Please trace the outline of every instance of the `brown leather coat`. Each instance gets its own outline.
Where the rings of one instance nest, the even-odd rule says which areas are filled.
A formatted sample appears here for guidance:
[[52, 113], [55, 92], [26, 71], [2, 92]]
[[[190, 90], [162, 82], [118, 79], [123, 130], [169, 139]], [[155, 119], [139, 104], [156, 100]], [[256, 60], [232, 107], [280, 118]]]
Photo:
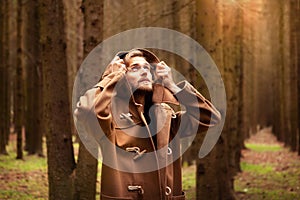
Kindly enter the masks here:
[[[208, 101], [185, 80], [177, 85], [183, 90], [174, 95], [167, 89], [158, 84], [154, 85], [150, 103], [151, 107], [147, 118], [144, 113], [145, 110], [144, 105], [137, 104], [127, 91], [124, 79], [124, 72], [116, 72], [108, 75], [92, 89], [82, 96], [75, 112], [75, 116], [78, 123], [85, 129], [84, 131], [92, 135], [101, 147], [103, 158], [101, 181], [101, 199], [105, 200], [120, 199], [135, 199], [154, 200], [173, 199], [184, 200], [185, 196], [182, 190], [182, 186], [180, 150], [180, 138], [192, 135], [205, 130], [219, 122], [220, 115], [213, 105]], [[170, 104], [178, 105], [179, 103], [185, 107], [185, 111], [179, 111], [175, 113]], [[101, 131], [99, 128], [100, 123]]]

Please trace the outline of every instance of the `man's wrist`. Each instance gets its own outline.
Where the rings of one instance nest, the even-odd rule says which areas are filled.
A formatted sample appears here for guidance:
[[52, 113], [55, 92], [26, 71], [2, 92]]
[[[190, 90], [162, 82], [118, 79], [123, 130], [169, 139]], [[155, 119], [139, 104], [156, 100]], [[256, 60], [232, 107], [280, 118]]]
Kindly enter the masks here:
[[176, 84], [173, 84], [169, 86], [168, 89], [174, 94], [175, 94], [181, 91], [181, 87], [180, 89]]

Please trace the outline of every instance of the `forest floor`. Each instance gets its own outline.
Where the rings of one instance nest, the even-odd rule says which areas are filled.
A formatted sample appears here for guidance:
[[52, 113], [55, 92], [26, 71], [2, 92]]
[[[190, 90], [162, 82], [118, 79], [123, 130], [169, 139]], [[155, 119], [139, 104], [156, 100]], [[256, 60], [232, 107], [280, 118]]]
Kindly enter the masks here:
[[[241, 164], [242, 172], [235, 177], [235, 190], [239, 199], [244, 200], [296, 200], [300, 199], [300, 157], [295, 153], [291, 152], [286, 148], [270, 133], [270, 129], [264, 129], [249, 138], [245, 143], [247, 149], [243, 150]], [[0, 200], [9, 199], [20, 199], [24, 200], [39, 199], [48, 199], [47, 163], [46, 159], [35, 156], [24, 155], [24, 160], [15, 160], [15, 141], [11, 141], [8, 147], [9, 156], [0, 155]], [[187, 167], [183, 167], [183, 187], [187, 194], [187, 200], [195, 200], [195, 165]], [[100, 186], [97, 182], [97, 199], [99, 199], [99, 192]], [[79, 147], [75, 144], [75, 149]]]
[[241, 164], [242, 172], [235, 177], [235, 190], [240, 198], [242, 200], [258, 200], [262, 199], [271, 200], [300, 200], [300, 157], [294, 152], [289, 151], [289, 149], [284, 147], [283, 143], [277, 141], [274, 135], [271, 134], [271, 129], [265, 128], [245, 141], [246, 149], [242, 151], [243, 158], [242, 156]]
[[[242, 152], [241, 167], [242, 171], [236, 175], [234, 185], [237, 197], [241, 200], [300, 200], [300, 157], [294, 152], [289, 151], [289, 149], [284, 147], [282, 143], [278, 142], [275, 136], [271, 134], [271, 129], [266, 128], [253, 135], [245, 141], [246, 148]], [[193, 165], [188, 167], [183, 168], [183, 187], [187, 195], [187, 199], [191, 200], [195, 200], [195, 173], [196, 167]]]

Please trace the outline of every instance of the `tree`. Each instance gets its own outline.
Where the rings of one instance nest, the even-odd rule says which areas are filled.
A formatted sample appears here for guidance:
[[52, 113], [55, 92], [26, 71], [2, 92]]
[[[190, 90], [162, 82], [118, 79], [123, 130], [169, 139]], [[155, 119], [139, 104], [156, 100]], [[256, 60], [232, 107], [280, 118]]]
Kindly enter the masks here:
[[24, 97], [25, 99], [24, 92], [24, 73], [22, 59], [22, 38], [21, 34], [22, 18], [22, 1], [18, 0], [17, 9], [17, 57], [15, 81], [15, 100], [14, 104], [16, 113], [14, 113], [15, 117], [15, 130], [17, 134], [17, 159], [23, 159], [23, 137], [22, 135], [24, 123]]
[[[73, 1], [63, 1], [64, 5], [65, 30], [66, 38], [67, 50], [66, 48], [67, 55], [68, 77], [69, 98], [72, 99], [74, 82], [78, 69], [81, 64], [83, 57], [83, 14], [81, 10], [82, 0], [77, 0]], [[77, 135], [73, 121], [73, 117], [71, 114], [70, 119], [71, 117], [72, 127], [71, 125], [73, 135]], [[73, 108], [70, 107], [71, 113]]]
[[66, 49], [66, 42], [64, 30], [63, 1], [42, 0], [39, 2], [41, 46], [41, 59], [43, 70], [43, 89], [44, 93], [43, 97], [44, 103], [44, 126], [46, 134], [47, 147], [49, 192], [49, 199], [62, 199], [72, 199], [73, 196], [72, 191], [72, 174], [75, 167], [75, 163], [73, 151], [70, 120], [70, 114], [67, 82], [68, 78], [67, 74]]
[[[228, 160], [228, 143], [227, 138], [230, 136], [223, 131], [217, 143], [212, 151], [204, 158], [200, 160], [197, 160], [196, 189], [197, 199], [236, 199], [233, 189], [233, 184], [231, 175], [229, 171]], [[222, 39], [221, 31], [222, 24], [220, 18], [221, 5], [219, 1], [202, 0], [196, 2], [197, 14], [197, 40], [212, 57], [222, 72], [224, 68], [223, 64]]]
[[23, 56], [24, 66], [26, 73], [26, 114], [26, 128], [25, 132], [26, 142], [25, 148], [28, 152], [28, 154], [37, 154], [43, 157], [42, 145], [42, 141], [41, 118], [41, 93], [42, 88], [40, 83], [42, 82], [39, 55], [39, 25], [38, 6], [36, 1], [33, 0], [29, 0], [24, 3], [23, 32]]
[[283, 142], [293, 150], [297, 149], [297, 140], [299, 132], [299, 114], [294, 110], [299, 110], [298, 100], [299, 96], [297, 87], [298, 75], [297, 71], [298, 69], [297, 59], [299, 59], [297, 48], [297, 38], [299, 23], [297, 16], [299, 8], [296, 6], [300, 1], [279, 1], [281, 0], [271, 1], [264, 0], [262, 1], [246, 1], [242, 4], [244, 20], [243, 37], [244, 76], [247, 77], [244, 81], [244, 115], [245, 124], [253, 130], [255, 130], [255, 126], [272, 126], [274, 134]]
[[[77, 166], [76, 170], [75, 187], [75, 199], [95, 199], [96, 193], [96, 186], [97, 172], [98, 160], [91, 155], [84, 145], [87, 141], [83, 142], [83, 137], [79, 142], [79, 152]], [[86, 57], [90, 51], [98, 45], [102, 41], [103, 27], [103, 0], [92, 1], [90, 0], [84, 0], [81, 7], [83, 12], [84, 18], [84, 57]], [[80, 82], [85, 83], [85, 79]], [[96, 150], [99, 148], [95, 145]]]
[[[291, 100], [292, 106], [290, 114], [292, 115], [291, 128], [292, 135], [291, 138], [291, 148], [293, 151], [297, 151], [300, 156], [300, 130], [299, 132], [300, 124], [300, 52], [299, 48], [300, 44], [300, 29], [299, 31], [300, 23], [300, 6], [299, 8], [300, 0], [290, 0], [289, 11], [290, 17], [289, 15], [290, 29], [290, 49], [291, 69], [292, 83], [293, 87], [291, 92], [292, 98]], [[298, 137], [298, 142], [297, 140]]]
[[244, 137], [247, 138], [250, 136], [250, 133], [254, 133], [256, 129], [255, 120], [254, 116], [256, 112], [256, 108], [254, 106], [254, 89], [255, 91], [254, 84], [254, 75], [256, 67], [255, 63], [256, 57], [254, 56], [257, 46], [255, 42], [255, 35], [257, 26], [254, 26], [254, 22], [257, 22], [257, 10], [252, 10], [250, 11], [246, 8], [260, 8], [256, 4], [256, 2], [252, 1], [246, 2], [246, 1], [241, 4], [242, 8], [243, 32], [242, 38], [242, 42], [243, 46], [242, 50], [243, 64], [242, 62], [243, 68], [242, 75], [244, 76], [242, 84], [242, 88], [243, 94], [242, 99], [243, 109], [243, 113], [242, 117], [244, 129]]
[[243, 71], [242, 60], [242, 31], [241, 10], [237, 3], [228, 2], [230, 3], [222, 2], [222, 15], [223, 27], [222, 31], [223, 39], [223, 67], [222, 72], [225, 84], [227, 101], [227, 112], [226, 119], [222, 134], [224, 134], [229, 138], [228, 143], [228, 149], [229, 147], [228, 155], [229, 167], [231, 175], [232, 181], [236, 172], [240, 171], [240, 162], [242, 143], [244, 137], [243, 134], [243, 129], [241, 125], [242, 121], [241, 113], [242, 109], [240, 104], [242, 101], [242, 90], [241, 83], [242, 85], [241, 75]]
[[9, 123], [9, 114], [7, 117], [7, 113], [8, 107], [7, 109], [8, 103], [8, 97], [7, 93], [9, 84], [7, 79], [8, 71], [8, 64], [7, 66], [8, 61], [6, 52], [8, 52], [8, 43], [6, 37], [8, 34], [8, 26], [7, 12], [5, 12], [7, 7], [7, 1], [1, 1], [0, 4], [0, 36], [1, 34], [0, 41], [0, 78], [1, 82], [0, 87], [0, 93], [2, 94], [0, 100], [0, 106], [1, 110], [3, 110], [0, 115], [0, 120], [4, 123], [0, 123], [0, 154], [7, 154], [6, 145], [6, 135], [8, 134], [7, 123], [8, 125], [7, 120]]
[[292, 24], [293, 23], [291, 27], [295, 27], [292, 32], [293, 36], [290, 38], [293, 38], [291, 42], [292, 50], [293, 53], [294, 51], [294, 54], [292, 54], [293, 64], [296, 69], [297, 73], [297, 81], [298, 107], [298, 124], [297, 122], [298, 126], [298, 155], [300, 155], [300, 130], [299, 132], [300, 126], [300, 52], [299, 48], [300, 44], [300, 29], [299, 31], [300, 23], [300, 11], [299, 4], [300, 4], [299, 0], [292, 0], [291, 9], [293, 9], [289, 12], [296, 15], [297, 16], [290, 18], [294, 20], [291, 20]]

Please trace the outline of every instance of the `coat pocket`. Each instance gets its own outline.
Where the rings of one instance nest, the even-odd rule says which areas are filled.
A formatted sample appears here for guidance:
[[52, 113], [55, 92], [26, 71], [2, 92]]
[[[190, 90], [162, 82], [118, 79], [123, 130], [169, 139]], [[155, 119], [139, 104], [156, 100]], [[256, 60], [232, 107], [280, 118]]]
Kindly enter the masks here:
[[171, 200], [185, 200], [186, 198], [185, 199], [185, 194], [186, 193], [182, 192], [182, 195], [174, 196], [171, 197]]
[[133, 198], [129, 197], [115, 197], [102, 194], [101, 195], [100, 199], [103, 200], [133, 200]]

